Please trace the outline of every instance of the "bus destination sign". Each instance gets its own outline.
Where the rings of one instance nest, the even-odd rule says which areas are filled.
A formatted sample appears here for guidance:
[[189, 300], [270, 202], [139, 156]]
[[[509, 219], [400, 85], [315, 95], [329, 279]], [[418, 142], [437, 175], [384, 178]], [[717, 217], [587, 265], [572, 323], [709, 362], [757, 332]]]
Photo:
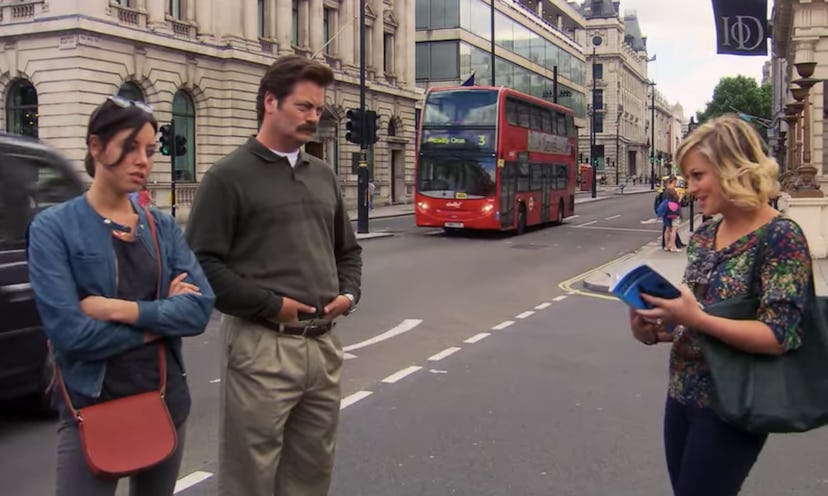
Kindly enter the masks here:
[[452, 129], [425, 129], [423, 132], [423, 146], [432, 149], [441, 149], [445, 148], [474, 150], [477, 151], [494, 149], [493, 131], [468, 130]]

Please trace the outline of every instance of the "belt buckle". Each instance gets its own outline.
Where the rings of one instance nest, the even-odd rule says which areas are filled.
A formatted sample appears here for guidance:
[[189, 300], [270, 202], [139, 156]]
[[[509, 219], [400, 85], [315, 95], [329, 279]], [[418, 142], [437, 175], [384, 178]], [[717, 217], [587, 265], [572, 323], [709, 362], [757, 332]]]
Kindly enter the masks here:
[[307, 338], [307, 334], [310, 329], [314, 326], [311, 325], [305, 325], [307, 326], [303, 326], [302, 332], [302, 336]]

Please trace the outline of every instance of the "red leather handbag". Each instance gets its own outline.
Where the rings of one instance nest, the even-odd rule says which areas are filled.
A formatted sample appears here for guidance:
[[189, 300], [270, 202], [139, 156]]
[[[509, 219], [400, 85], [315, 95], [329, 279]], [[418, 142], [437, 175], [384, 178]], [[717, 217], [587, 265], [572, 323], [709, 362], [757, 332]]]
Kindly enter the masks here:
[[[165, 347], [162, 340], [158, 347], [160, 379], [160, 389], [115, 399], [79, 409], [74, 408], [58, 368], [56, 366], [56, 378], [61, 387], [65, 402], [78, 424], [80, 440], [87, 463], [92, 473], [100, 477], [121, 477], [131, 475], [156, 465], [170, 456], [176, 450], [177, 440], [176, 430], [164, 400], [166, 377]], [[155, 224], [152, 215], [145, 207], [156, 250], [158, 265], [158, 278], [157, 297], [160, 297], [161, 281], [161, 256]]]

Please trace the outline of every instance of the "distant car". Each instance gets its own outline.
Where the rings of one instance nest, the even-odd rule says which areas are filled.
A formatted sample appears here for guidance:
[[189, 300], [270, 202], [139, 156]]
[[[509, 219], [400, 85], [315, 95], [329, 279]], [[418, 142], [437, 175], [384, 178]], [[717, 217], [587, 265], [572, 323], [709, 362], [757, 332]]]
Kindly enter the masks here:
[[80, 194], [86, 189], [82, 179], [69, 162], [52, 148], [30, 138], [0, 133], [0, 316], [0, 400], [29, 398], [41, 413], [53, 413], [45, 392], [53, 377], [53, 367], [30, 285], [25, 250], [25, 232], [32, 218], [44, 209]]

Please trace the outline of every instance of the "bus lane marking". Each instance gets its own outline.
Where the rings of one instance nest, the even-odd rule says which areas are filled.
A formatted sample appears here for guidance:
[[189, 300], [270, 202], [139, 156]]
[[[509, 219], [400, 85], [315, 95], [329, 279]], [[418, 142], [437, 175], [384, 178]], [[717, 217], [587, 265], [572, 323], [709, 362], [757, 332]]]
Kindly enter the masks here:
[[410, 366], [395, 373], [383, 379], [381, 382], [390, 384], [395, 383], [411, 374], [412, 374], [422, 369], [422, 366]]
[[599, 221], [596, 220], [592, 221], [575, 226], [575, 228], [580, 228], [594, 224], [598, 222]]
[[429, 361], [438, 361], [443, 359], [461, 350], [461, 347], [450, 347], [428, 358]]
[[536, 311], [537, 310], [542, 310], [548, 308], [552, 304], [548, 302], [544, 302], [534, 307]]
[[487, 337], [490, 336], [490, 333], [481, 332], [465, 340], [464, 342], [470, 344], [478, 342]]
[[211, 473], [203, 471], [196, 471], [189, 474], [176, 481], [176, 482], [173, 494], [176, 494], [204, 481], [215, 475]]
[[560, 295], [554, 298], [553, 299], [554, 302], [558, 302], [563, 300], [566, 299], [568, 295]]
[[[358, 343], [356, 343], [342, 348], [344, 352], [348, 352], [369, 346], [391, 338], [412, 330], [422, 323], [423, 319], [405, 319], [400, 324], [389, 330], [381, 334]], [[356, 358], [352, 354], [351, 357]]]
[[493, 330], [501, 330], [506, 328], [514, 324], [516, 322], [509, 320], [502, 322], [491, 328]]
[[516, 315], [516, 317], [514, 318], [520, 319], [524, 319], [529, 317], [535, 313], [534, 311], [526, 311]]
[[340, 406], [340, 411], [367, 397], [374, 393], [371, 391], [361, 390], [363, 391], [358, 391], [342, 399]]
[[621, 217], [621, 214], [619, 214], [605, 218], [605, 220], [612, 220]]

